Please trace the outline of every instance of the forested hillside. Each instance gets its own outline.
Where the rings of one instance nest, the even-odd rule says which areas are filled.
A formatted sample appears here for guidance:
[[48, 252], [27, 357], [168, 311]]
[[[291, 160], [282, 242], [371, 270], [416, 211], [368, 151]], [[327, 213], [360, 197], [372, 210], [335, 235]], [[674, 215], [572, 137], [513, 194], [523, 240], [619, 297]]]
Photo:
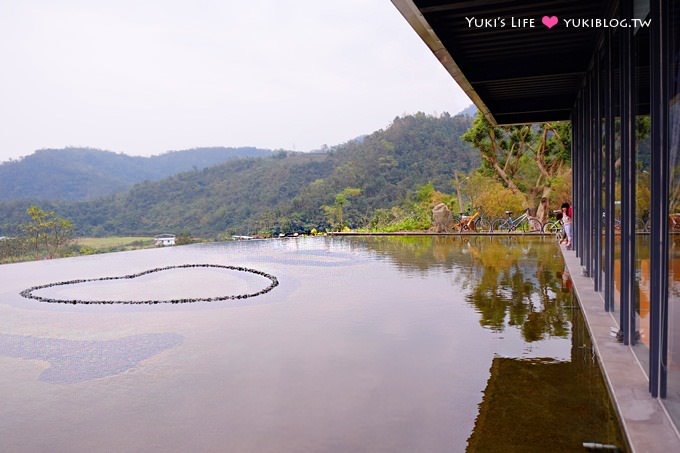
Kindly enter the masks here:
[[6, 201], [26, 199], [45, 200], [79, 201], [88, 200], [126, 190], [136, 183], [148, 180], [158, 180], [182, 172], [194, 169], [200, 169], [236, 158], [249, 157], [259, 157], [271, 155], [272, 151], [253, 148], [231, 148], [216, 147], [167, 152], [158, 156], [146, 157], [135, 157], [113, 152], [87, 148], [43, 149], [21, 159], [0, 163], [0, 201]]
[[[82, 203], [44, 203], [42, 207], [52, 210], [73, 221], [77, 232], [84, 235], [143, 234], [187, 231], [195, 235], [215, 237], [225, 233], [245, 233], [290, 231], [327, 226], [328, 219], [323, 207], [337, 202], [336, 196], [346, 188], [356, 188], [359, 192], [345, 208], [345, 218], [348, 224], [364, 224], [379, 209], [397, 204], [419, 186], [431, 182], [437, 190], [451, 191], [450, 181], [455, 171], [466, 172], [480, 165], [479, 152], [459, 138], [471, 125], [472, 117], [464, 115], [452, 116], [445, 114], [438, 117], [417, 114], [398, 118], [387, 128], [322, 153], [305, 153], [279, 152], [270, 157], [233, 160], [217, 166], [187, 172], [159, 181], [141, 183], [126, 192]], [[27, 203], [0, 203], [0, 235], [10, 235], [24, 219]]]

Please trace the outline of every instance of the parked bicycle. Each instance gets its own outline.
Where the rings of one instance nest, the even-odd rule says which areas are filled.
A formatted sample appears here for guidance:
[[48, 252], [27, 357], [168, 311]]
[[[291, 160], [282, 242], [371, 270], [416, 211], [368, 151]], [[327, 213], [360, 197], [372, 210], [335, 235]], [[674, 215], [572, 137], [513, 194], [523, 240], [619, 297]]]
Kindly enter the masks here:
[[[635, 232], [649, 232], [649, 221], [645, 222], [642, 218], [635, 218]], [[621, 228], [622, 228], [621, 224], [621, 220], [615, 217], [614, 222], [614, 229], [616, 234], [620, 234]]]
[[669, 229], [671, 233], [676, 233], [680, 232], [680, 213], [674, 213], [669, 215]]
[[492, 225], [492, 231], [497, 232], [512, 232], [516, 231], [523, 232], [543, 232], [543, 224], [536, 218], [529, 215], [529, 209], [526, 209], [523, 214], [513, 220], [511, 211], [505, 211], [507, 218], [497, 219]]
[[462, 212], [453, 225], [453, 229], [458, 232], [472, 232], [485, 233], [491, 231], [491, 225], [486, 219], [481, 216], [481, 213], [478, 209], [474, 214], [470, 215], [463, 213]]
[[561, 220], [561, 210], [551, 212], [551, 217], [543, 226], [543, 232], [557, 236], [560, 236], [563, 232], [563, 226]]

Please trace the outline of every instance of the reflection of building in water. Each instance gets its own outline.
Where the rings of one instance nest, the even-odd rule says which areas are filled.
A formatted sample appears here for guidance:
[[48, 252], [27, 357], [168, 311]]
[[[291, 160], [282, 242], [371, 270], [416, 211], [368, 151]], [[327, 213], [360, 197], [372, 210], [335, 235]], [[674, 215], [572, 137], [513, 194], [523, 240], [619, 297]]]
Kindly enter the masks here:
[[468, 452], [536, 451], [583, 451], [583, 442], [593, 442], [625, 448], [625, 443], [597, 361], [594, 356], [587, 328], [580, 310], [572, 310], [571, 315], [571, 357], [569, 361], [559, 361], [544, 358], [524, 359], [501, 357], [494, 358], [473, 432], [468, 440]]
[[583, 442], [593, 441], [604, 444], [621, 446], [625, 445], [603, 381], [589, 348], [581, 348], [578, 359], [569, 362], [535, 359], [494, 358], [490, 371], [490, 375], [472, 434], [468, 440], [468, 451], [477, 452], [533, 451], [583, 451]]

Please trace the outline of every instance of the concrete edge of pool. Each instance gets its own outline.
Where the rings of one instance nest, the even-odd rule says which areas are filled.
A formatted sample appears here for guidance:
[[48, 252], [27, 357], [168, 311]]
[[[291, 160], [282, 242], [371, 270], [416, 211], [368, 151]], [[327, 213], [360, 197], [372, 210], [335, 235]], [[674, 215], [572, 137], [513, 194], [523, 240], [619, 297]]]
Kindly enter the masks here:
[[604, 310], [604, 301], [601, 294], [593, 290], [593, 278], [584, 276], [580, 260], [574, 252], [561, 248], [567, 268], [570, 273], [574, 290], [583, 313], [609, 392], [631, 452], [680, 451], [680, 436], [664, 407], [658, 399], [652, 397], [648, 390], [648, 378], [642, 366], [632, 350], [618, 341], [611, 334], [611, 328], [619, 329], [619, 322], [612, 314]]

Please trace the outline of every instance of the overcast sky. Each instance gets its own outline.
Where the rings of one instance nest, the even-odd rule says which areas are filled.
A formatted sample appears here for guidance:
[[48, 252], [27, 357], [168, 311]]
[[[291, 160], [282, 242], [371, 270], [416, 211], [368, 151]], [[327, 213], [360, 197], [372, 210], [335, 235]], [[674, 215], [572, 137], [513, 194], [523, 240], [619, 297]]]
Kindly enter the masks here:
[[0, 0], [0, 161], [27, 155], [38, 149], [83, 146], [142, 156], [203, 146], [248, 146], [305, 151], [341, 144], [357, 136], [387, 127], [395, 117], [420, 111], [427, 113], [458, 112], [471, 103], [389, 0]]

